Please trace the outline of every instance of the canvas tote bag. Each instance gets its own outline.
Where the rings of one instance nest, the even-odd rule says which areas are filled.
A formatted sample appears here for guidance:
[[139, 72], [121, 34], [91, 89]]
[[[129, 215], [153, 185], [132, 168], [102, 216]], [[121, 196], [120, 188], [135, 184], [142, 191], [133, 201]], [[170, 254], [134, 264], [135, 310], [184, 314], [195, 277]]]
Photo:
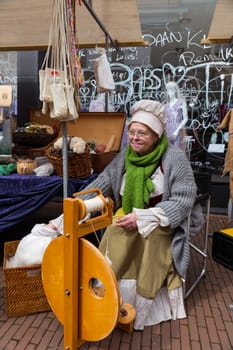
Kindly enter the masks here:
[[78, 118], [78, 112], [77, 105], [79, 108], [77, 93], [75, 93], [77, 86], [74, 80], [73, 73], [71, 45], [71, 32], [70, 25], [67, 14], [69, 3], [64, 0], [54, 0], [52, 23], [50, 27], [49, 42], [44, 61], [39, 72], [40, 92], [40, 99], [43, 103], [42, 112], [50, 112], [50, 117], [56, 119], [63, 121], [73, 120]]

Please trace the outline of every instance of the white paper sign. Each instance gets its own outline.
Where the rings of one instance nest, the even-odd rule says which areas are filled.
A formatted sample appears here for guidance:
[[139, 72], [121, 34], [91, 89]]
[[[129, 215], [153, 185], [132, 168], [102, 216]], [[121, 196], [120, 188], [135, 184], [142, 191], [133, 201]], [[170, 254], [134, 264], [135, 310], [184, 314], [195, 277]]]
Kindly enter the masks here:
[[209, 144], [208, 148], [208, 152], [211, 153], [224, 153], [225, 148], [225, 144]]

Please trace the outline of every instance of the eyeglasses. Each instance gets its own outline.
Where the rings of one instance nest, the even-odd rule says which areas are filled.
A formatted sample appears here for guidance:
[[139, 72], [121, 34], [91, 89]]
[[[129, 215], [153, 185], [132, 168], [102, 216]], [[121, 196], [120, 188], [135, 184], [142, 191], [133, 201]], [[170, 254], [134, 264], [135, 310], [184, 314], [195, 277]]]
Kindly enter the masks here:
[[141, 130], [136, 131], [132, 130], [129, 130], [128, 132], [128, 136], [131, 137], [137, 137], [141, 139], [148, 137], [150, 134], [149, 132]]

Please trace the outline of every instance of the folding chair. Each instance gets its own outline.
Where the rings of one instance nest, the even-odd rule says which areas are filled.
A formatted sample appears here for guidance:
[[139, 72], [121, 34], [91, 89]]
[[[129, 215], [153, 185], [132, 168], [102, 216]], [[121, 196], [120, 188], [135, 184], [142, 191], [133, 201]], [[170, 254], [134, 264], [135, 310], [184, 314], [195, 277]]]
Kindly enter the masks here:
[[188, 221], [188, 230], [187, 241], [191, 248], [191, 254], [193, 250], [198, 253], [201, 257], [201, 261], [202, 265], [200, 273], [196, 276], [194, 281], [190, 282], [188, 289], [186, 283], [186, 278], [183, 284], [184, 292], [184, 297], [185, 299], [190, 295], [201, 279], [205, 276], [207, 259], [208, 247], [209, 224], [210, 206], [210, 201], [211, 197], [210, 192], [211, 175], [208, 173], [197, 173], [194, 174], [198, 189], [197, 196], [195, 203], [201, 205], [203, 209], [204, 219], [204, 223], [201, 231], [203, 231], [203, 241], [199, 244], [195, 243], [193, 238], [191, 237], [190, 232], [191, 217], [191, 213], [189, 214]]

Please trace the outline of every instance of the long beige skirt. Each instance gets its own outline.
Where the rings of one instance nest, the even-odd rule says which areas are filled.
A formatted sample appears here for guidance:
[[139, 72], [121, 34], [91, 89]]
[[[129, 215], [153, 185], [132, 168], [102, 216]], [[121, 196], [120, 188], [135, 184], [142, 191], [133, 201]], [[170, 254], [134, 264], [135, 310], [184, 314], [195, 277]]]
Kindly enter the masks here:
[[112, 224], [106, 230], [100, 244], [99, 249], [107, 259], [111, 265], [114, 272], [118, 280], [127, 279], [132, 279], [136, 280], [136, 290], [139, 295], [149, 299], [154, 299], [162, 286], [166, 286], [168, 290], [172, 290], [181, 286], [181, 280], [174, 267], [171, 248], [171, 244], [174, 231], [168, 227], [159, 227], [152, 231], [149, 236], [145, 238], [135, 230], [131, 231], [127, 231]]

